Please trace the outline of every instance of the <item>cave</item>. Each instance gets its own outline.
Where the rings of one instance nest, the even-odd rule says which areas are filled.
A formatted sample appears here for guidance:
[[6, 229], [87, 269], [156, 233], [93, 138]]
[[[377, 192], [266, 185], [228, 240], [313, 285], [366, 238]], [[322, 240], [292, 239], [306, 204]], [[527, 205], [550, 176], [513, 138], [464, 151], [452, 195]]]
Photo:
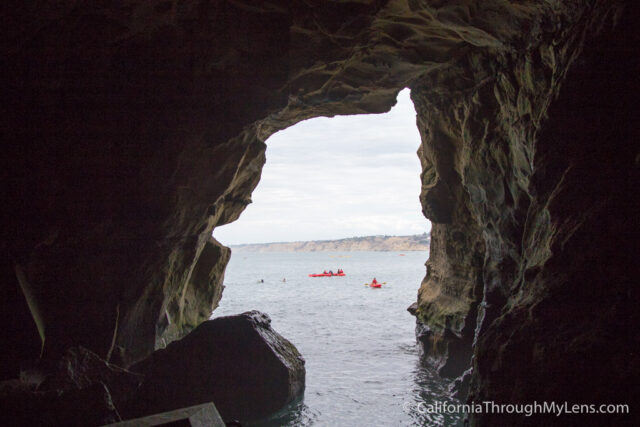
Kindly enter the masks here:
[[[221, 295], [221, 282], [230, 251], [211, 237], [214, 228], [238, 219], [260, 178], [269, 135], [311, 117], [387, 112], [401, 89], [410, 87], [422, 143], [418, 153], [422, 166], [420, 199], [425, 217], [432, 221], [432, 244], [426, 274], [412, 310], [418, 322], [418, 337], [446, 377], [468, 377], [468, 402], [626, 404], [635, 411], [640, 381], [637, 272], [638, 200], [638, 58], [637, 3], [623, 0], [575, 0], [568, 2], [540, 0], [355, 0], [335, 1], [166, 0], [104, 3], [8, 1], [3, 10], [3, 128], [2, 319], [2, 381], [16, 379], [33, 360], [54, 361], [78, 346], [118, 367], [131, 368], [158, 349], [185, 336], [207, 320]], [[474, 426], [634, 424], [629, 414], [532, 415], [476, 413], [469, 418]]]

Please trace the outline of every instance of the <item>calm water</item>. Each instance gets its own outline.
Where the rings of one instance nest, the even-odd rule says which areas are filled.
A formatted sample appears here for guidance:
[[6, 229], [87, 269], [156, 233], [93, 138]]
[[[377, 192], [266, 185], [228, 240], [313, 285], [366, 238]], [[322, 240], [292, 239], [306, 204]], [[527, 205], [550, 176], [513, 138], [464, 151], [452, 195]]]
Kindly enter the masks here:
[[[418, 402], [455, 402], [447, 393], [448, 383], [443, 381], [431, 370], [420, 365], [414, 334], [415, 320], [405, 309], [416, 300], [417, 290], [425, 272], [424, 262], [427, 256], [425, 252], [406, 252], [404, 257], [397, 252], [238, 253], [233, 255], [226, 272], [224, 296], [213, 317], [234, 314], [254, 309], [269, 313], [273, 328], [295, 344], [306, 360], [306, 390], [303, 400], [292, 405], [276, 417], [259, 424], [263, 426], [457, 426], [462, 424], [459, 416], [420, 413], [415, 407]], [[310, 278], [307, 274], [344, 268], [346, 277]], [[381, 282], [388, 282], [380, 290], [363, 286], [375, 276]]]

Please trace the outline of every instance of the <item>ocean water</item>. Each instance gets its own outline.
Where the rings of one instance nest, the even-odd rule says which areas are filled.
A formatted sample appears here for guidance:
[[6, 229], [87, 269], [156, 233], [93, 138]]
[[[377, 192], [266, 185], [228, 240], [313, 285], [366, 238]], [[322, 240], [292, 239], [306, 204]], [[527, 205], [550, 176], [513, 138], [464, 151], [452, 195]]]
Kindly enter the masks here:
[[[462, 416], [457, 414], [433, 414], [426, 405], [437, 402], [460, 403], [448, 394], [448, 382], [440, 379], [434, 371], [420, 363], [414, 332], [415, 320], [405, 309], [416, 300], [417, 291], [425, 272], [424, 263], [427, 257], [426, 252], [368, 252], [257, 253], [238, 252], [232, 256], [225, 275], [225, 290], [219, 307], [212, 317], [234, 314], [255, 309], [268, 313], [274, 329], [292, 342], [306, 359], [306, 388], [304, 397], [270, 419], [252, 425], [264, 426], [462, 426]], [[342, 268], [347, 276], [310, 278], [307, 274]], [[374, 277], [385, 284], [380, 290], [363, 286]]]

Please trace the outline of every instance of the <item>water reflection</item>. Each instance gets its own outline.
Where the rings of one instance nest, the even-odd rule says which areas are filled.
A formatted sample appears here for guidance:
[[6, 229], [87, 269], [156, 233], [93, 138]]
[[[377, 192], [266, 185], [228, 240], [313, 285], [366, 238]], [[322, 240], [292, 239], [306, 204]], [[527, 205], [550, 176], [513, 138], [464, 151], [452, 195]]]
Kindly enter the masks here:
[[[442, 381], [433, 368], [426, 366], [421, 363], [416, 346], [402, 345], [402, 352], [415, 355], [416, 363], [413, 372], [413, 385], [410, 393], [403, 393], [400, 397], [404, 399], [401, 403], [403, 411], [410, 416], [410, 422], [401, 422], [397, 425], [433, 427], [464, 427], [464, 421], [465, 415], [461, 413], [435, 413], [433, 409], [436, 403], [451, 405], [456, 405], [462, 402], [450, 396], [447, 383]], [[290, 427], [322, 425], [320, 412], [314, 411], [304, 403], [304, 397], [293, 402], [278, 413], [265, 420], [245, 424], [252, 427]], [[357, 425], [347, 423], [346, 425]], [[384, 383], [379, 386], [384, 387]]]
[[428, 366], [424, 366], [422, 361], [418, 357], [414, 373], [414, 381], [413, 392], [409, 394], [413, 399], [412, 405], [405, 405], [409, 410], [409, 414], [416, 424], [413, 425], [426, 426], [443, 426], [464, 427], [464, 414], [460, 413], [435, 413], [432, 411], [437, 403], [441, 405], [446, 404], [456, 405], [462, 402], [452, 397], [448, 389], [448, 384], [440, 378], [434, 368]]
[[[225, 296], [214, 315], [225, 315], [256, 309], [271, 314], [273, 328], [294, 343], [306, 360], [306, 389], [304, 399], [291, 404], [277, 415], [259, 423], [249, 424], [258, 426], [461, 426], [463, 417], [457, 414], [435, 414], [424, 411], [424, 405], [436, 402], [458, 403], [450, 397], [448, 389], [450, 381], [440, 378], [433, 369], [422, 367], [415, 336], [415, 318], [406, 311], [407, 304], [416, 298], [417, 285], [424, 276], [423, 254], [417, 253], [399, 257], [397, 253], [371, 252], [354, 252], [340, 264], [349, 274], [339, 280], [319, 280], [308, 277], [307, 272], [324, 268], [331, 253], [258, 253], [247, 259], [232, 257], [225, 278]], [[362, 285], [372, 272], [381, 277], [390, 278], [387, 287], [374, 291]], [[266, 279], [258, 286], [255, 282], [256, 276]], [[288, 282], [281, 282], [285, 268]]]
[[314, 425], [317, 422], [319, 414], [311, 410], [304, 402], [303, 397], [291, 403], [280, 411], [269, 418], [269, 419], [258, 422], [250, 423], [246, 423], [247, 426], [256, 427], [305, 427]]

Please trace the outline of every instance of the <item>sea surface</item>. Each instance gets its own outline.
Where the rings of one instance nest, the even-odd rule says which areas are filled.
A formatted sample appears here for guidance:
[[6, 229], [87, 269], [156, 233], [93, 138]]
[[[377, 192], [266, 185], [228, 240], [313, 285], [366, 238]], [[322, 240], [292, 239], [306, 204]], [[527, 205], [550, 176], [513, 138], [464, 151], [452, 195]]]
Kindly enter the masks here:
[[[421, 365], [415, 338], [415, 319], [405, 309], [417, 299], [417, 291], [425, 273], [426, 252], [317, 252], [259, 253], [239, 252], [232, 255], [224, 280], [225, 288], [219, 308], [215, 310], [212, 317], [235, 314], [255, 309], [268, 313], [272, 320], [272, 327], [295, 345], [306, 360], [306, 388], [304, 397], [270, 419], [252, 425], [267, 426], [462, 426], [462, 415], [434, 414], [425, 405], [437, 402], [460, 403], [449, 395], [448, 382], [440, 379], [434, 371]], [[339, 268], [345, 271], [346, 277], [308, 277], [308, 273], [320, 273], [326, 269], [335, 271]], [[363, 286], [374, 278], [385, 283], [380, 290]]]

